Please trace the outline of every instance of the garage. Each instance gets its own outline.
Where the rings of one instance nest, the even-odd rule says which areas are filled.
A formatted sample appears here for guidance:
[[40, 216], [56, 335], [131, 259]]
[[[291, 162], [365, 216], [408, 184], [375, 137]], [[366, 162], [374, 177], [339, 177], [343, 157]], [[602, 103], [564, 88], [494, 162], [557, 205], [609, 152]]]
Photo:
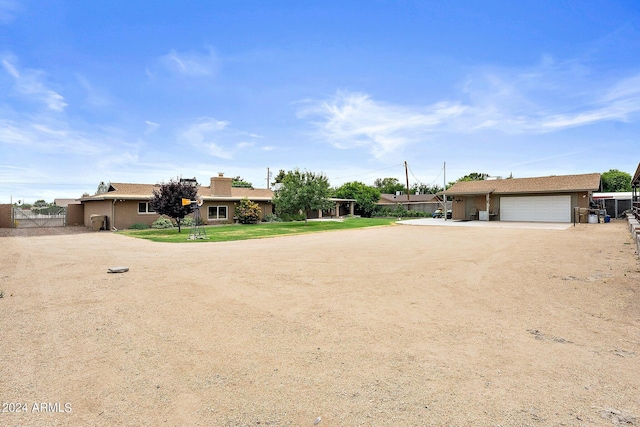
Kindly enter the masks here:
[[553, 196], [537, 196], [515, 197], [500, 197], [500, 219], [503, 221], [520, 221], [543, 222], [571, 222], [571, 195], [557, 195]]

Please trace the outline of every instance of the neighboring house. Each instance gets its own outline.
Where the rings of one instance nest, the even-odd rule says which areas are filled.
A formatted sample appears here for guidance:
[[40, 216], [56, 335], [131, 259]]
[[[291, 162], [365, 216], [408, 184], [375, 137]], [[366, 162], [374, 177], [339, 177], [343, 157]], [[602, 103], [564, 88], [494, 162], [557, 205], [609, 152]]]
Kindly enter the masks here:
[[431, 213], [435, 212], [438, 209], [442, 209], [442, 198], [435, 194], [417, 194], [413, 195], [399, 194], [388, 194], [382, 193], [376, 206], [394, 208], [398, 205], [407, 210]]
[[79, 205], [80, 203], [78, 200], [74, 199], [69, 199], [57, 198], [55, 199], [54, 200], [54, 205], [61, 207], [67, 207], [70, 205]]
[[[101, 185], [97, 194], [83, 197], [79, 200], [84, 207], [84, 225], [88, 227], [92, 226], [91, 215], [106, 215], [106, 229], [126, 229], [137, 223], [143, 223], [150, 226], [160, 215], [153, 211], [149, 203], [155, 191], [159, 189], [159, 184], [111, 183], [107, 185]], [[273, 212], [272, 203], [273, 192], [268, 189], [238, 188], [232, 187], [232, 178], [225, 177], [221, 172], [219, 176], [210, 178], [210, 186], [199, 186], [197, 195], [203, 198], [203, 205], [199, 208], [201, 218], [208, 224], [215, 224], [234, 223], [235, 205], [245, 198], [257, 203], [262, 211], [262, 218]]]
[[592, 193], [601, 189], [601, 178], [599, 172], [590, 174], [555, 176], [529, 178], [489, 179], [481, 181], [462, 181], [454, 184], [444, 194], [453, 199], [452, 208], [452, 220], [468, 220], [473, 219], [511, 221], [554, 222], [571, 222], [574, 217], [574, 209], [588, 209], [592, 206]]

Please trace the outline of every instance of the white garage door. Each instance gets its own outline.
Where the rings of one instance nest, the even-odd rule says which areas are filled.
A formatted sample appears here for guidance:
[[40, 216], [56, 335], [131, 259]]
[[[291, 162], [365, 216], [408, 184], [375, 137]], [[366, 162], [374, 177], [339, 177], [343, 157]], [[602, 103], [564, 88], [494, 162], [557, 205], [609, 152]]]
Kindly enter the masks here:
[[563, 195], [561, 196], [542, 196], [520, 197], [500, 197], [500, 220], [505, 221], [549, 222], [571, 222], [571, 195]]

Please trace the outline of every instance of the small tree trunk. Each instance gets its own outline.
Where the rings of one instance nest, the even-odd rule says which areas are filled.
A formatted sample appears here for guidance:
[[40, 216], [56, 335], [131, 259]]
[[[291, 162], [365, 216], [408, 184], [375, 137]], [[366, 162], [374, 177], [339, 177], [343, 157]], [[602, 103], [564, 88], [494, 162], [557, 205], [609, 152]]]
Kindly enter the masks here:
[[178, 226], [178, 232], [181, 233], [181, 219], [177, 218], [179, 219], [176, 219], [176, 222]]

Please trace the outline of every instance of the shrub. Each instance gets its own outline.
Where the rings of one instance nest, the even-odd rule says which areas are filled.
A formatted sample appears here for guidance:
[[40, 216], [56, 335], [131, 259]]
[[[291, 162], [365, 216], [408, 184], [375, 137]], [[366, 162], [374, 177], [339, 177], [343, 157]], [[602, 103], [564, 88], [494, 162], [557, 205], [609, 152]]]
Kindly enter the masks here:
[[167, 218], [163, 217], [161, 217], [154, 221], [151, 227], [155, 229], [162, 229], [173, 228], [173, 224], [171, 220]]
[[281, 220], [286, 222], [293, 221], [305, 221], [306, 219], [306, 214], [302, 213], [298, 213], [294, 214], [284, 214], [280, 215]]
[[243, 224], [254, 224], [258, 222], [262, 213], [260, 207], [257, 203], [251, 201], [247, 198], [243, 198], [240, 202], [235, 209], [235, 214], [237, 217], [239, 222]]
[[269, 214], [265, 216], [263, 220], [265, 222], [280, 222], [283, 220], [274, 214]]
[[146, 224], [142, 223], [135, 223], [130, 226], [129, 229], [136, 230], [144, 230], [149, 228], [150, 227]]
[[432, 215], [431, 213], [418, 211], [408, 210], [404, 209], [402, 206], [398, 204], [394, 208], [386, 207], [381, 207], [377, 209], [372, 216], [377, 217], [383, 217], [406, 218], [431, 217]]
[[181, 223], [183, 227], [192, 227], [194, 224], [194, 219], [191, 217], [186, 217], [184, 218], [183, 219]]

